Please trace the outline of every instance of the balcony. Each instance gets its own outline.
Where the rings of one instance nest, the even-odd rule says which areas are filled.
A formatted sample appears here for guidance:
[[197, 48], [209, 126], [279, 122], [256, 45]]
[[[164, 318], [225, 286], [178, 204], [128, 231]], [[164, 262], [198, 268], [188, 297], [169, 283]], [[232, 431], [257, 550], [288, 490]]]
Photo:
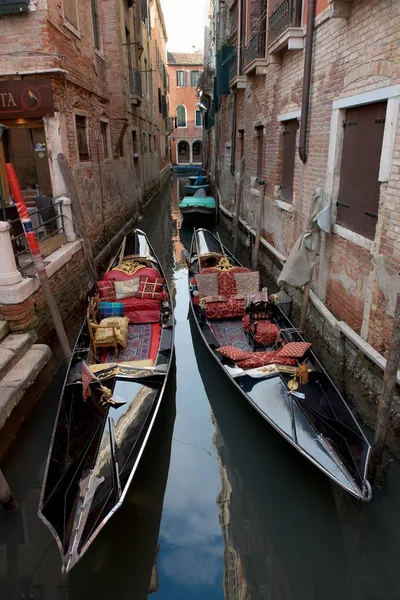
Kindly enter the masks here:
[[131, 103], [137, 105], [141, 103], [143, 97], [142, 88], [142, 83], [141, 74], [138, 70], [131, 68], [129, 71], [129, 83], [130, 89]]
[[239, 70], [240, 76], [238, 73], [238, 60], [236, 55], [235, 58], [230, 62], [229, 67], [229, 87], [232, 89], [246, 89], [246, 77], [242, 73], [241, 69]]
[[244, 50], [243, 62], [244, 70], [244, 74], [248, 75], [253, 72], [257, 75], [265, 75], [267, 66], [269, 61], [266, 57], [266, 31], [264, 30], [253, 35], [248, 44]]
[[301, 22], [302, 0], [283, 0], [276, 10], [272, 13], [269, 19], [268, 50], [271, 54], [287, 50], [296, 50], [303, 49], [304, 45], [304, 33], [301, 27]]

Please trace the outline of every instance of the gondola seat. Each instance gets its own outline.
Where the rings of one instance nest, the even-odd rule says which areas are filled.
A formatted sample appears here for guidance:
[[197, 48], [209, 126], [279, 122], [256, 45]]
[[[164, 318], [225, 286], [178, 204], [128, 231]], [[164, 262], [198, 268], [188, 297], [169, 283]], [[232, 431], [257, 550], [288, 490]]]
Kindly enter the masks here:
[[[131, 297], [123, 298], [118, 301], [123, 303], [125, 308], [124, 316], [128, 318], [131, 323], [157, 323], [160, 319], [160, 300], [156, 298], [140, 298], [132, 295]], [[138, 277], [146, 277], [151, 281], [155, 281], [160, 276], [157, 270], [149, 267], [144, 267], [133, 274], [128, 274], [122, 271], [115, 269], [107, 272], [103, 277], [103, 281], [126, 281]]]
[[87, 313], [87, 323], [90, 340], [93, 347], [94, 354], [97, 355], [97, 349], [113, 347], [115, 351], [115, 354], [118, 358], [119, 347], [126, 348], [128, 337], [128, 329], [129, 319], [125, 317], [110, 317], [102, 319], [98, 323], [99, 305], [99, 297], [89, 298], [89, 303]]
[[[222, 271], [216, 268], [208, 268], [201, 271], [195, 278], [199, 294], [198, 295], [198, 300], [194, 302], [200, 304], [204, 307], [207, 319], [211, 320], [216, 319], [226, 319], [243, 317], [245, 311], [244, 298], [246, 293], [254, 292], [258, 291], [259, 285], [259, 276], [258, 272], [252, 272], [247, 269], [240, 267], [235, 267], [226, 271]], [[214, 300], [208, 301], [209, 296], [210, 298], [222, 297], [226, 300]]]

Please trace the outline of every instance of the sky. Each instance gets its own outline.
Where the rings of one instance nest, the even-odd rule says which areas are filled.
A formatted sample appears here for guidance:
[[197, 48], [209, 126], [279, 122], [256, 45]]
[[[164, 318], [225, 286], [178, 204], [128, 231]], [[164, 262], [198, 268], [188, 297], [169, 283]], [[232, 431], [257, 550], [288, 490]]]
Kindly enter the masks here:
[[161, 0], [168, 36], [168, 40], [167, 47], [169, 51], [191, 52], [194, 45], [196, 49], [203, 48], [204, 40], [204, 30], [205, 0]]

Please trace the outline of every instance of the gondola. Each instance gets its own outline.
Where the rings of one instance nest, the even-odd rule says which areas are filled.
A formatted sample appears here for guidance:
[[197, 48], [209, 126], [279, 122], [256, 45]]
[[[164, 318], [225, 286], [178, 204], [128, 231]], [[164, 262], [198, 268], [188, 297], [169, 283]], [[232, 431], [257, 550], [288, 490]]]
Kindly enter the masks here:
[[[174, 320], [172, 301], [162, 268], [145, 234], [139, 230], [132, 230], [124, 239], [101, 282], [95, 283], [99, 293], [113, 289], [121, 299], [116, 299], [109, 295], [102, 308], [106, 310], [123, 309], [125, 317], [106, 317], [93, 329], [93, 302], [99, 299], [97, 295], [89, 301], [88, 314], [77, 339], [67, 371], [53, 433], [42, 487], [38, 515], [53, 534], [61, 553], [63, 574], [67, 573], [78, 561], [116, 510], [121, 506], [139, 464], [159, 410], [173, 356]], [[93, 330], [103, 336], [115, 332], [119, 344], [109, 345], [99, 343], [103, 338], [93, 337]], [[126, 324], [127, 331], [124, 345], [120, 340]], [[118, 325], [113, 324], [109, 319], [118, 319]]]
[[260, 290], [259, 275], [243, 267], [212, 233], [204, 229], [198, 229], [193, 235], [188, 263], [190, 305], [198, 328], [207, 347], [227, 377], [256, 411], [304, 456], [339, 485], [360, 500], [369, 501], [372, 493], [367, 477], [370, 446], [348, 406], [306, 341], [302, 337], [280, 307], [277, 295], [270, 297], [265, 289]]

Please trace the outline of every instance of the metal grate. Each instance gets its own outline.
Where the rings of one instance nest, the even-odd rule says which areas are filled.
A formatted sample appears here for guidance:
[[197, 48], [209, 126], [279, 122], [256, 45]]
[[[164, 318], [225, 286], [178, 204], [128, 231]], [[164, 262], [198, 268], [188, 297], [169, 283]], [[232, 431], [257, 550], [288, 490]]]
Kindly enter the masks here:
[[257, 58], [265, 58], [266, 48], [266, 31], [264, 30], [255, 34], [250, 40], [244, 51], [244, 68], [246, 68], [251, 62]]

